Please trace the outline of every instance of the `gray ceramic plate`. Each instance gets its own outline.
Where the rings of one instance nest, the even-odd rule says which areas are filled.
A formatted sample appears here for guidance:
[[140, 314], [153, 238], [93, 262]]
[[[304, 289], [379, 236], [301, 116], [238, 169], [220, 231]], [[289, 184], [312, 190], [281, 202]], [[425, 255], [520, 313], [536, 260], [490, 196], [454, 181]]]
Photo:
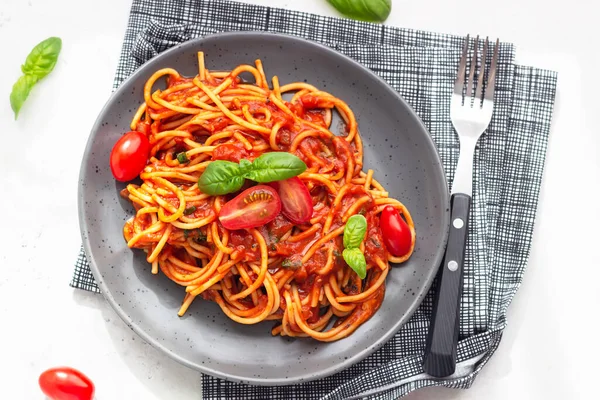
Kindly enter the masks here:
[[[444, 172], [434, 144], [419, 118], [397, 93], [376, 75], [352, 60], [324, 46], [289, 36], [260, 33], [226, 33], [188, 42], [166, 51], [140, 67], [110, 98], [92, 130], [83, 159], [79, 187], [79, 217], [84, 245], [95, 277], [103, 294], [122, 319], [145, 340], [181, 363], [205, 373], [231, 380], [263, 385], [291, 384], [323, 377], [342, 370], [366, 357], [392, 337], [414, 312], [431, 284], [442, 258], [449, 220], [448, 205], [449, 199]], [[281, 83], [305, 80], [347, 101], [356, 114], [364, 143], [365, 167], [374, 169], [376, 178], [390, 191], [390, 196], [400, 199], [409, 208], [415, 221], [418, 238], [415, 252], [409, 262], [394, 268], [388, 277], [385, 299], [379, 311], [348, 338], [332, 343], [323, 343], [308, 339], [296, 340], [271, 336], [272, 321], [249, 327], [229, 320], [215, 304], [200, 299], [194, 302], [187, 315], [181, 318], [177, 314], [185, 291], [162, 275], [153, 276], [142, 252], [128, 249], [122, 235], [122, 225], [133, 213], [132, 205], [120, 198], [119, 191], [125, 186], [113, 179], [108, 162], [112, 146], [128, 127], [133, 114], [143, 99], [143, 86], [149, 76], [158, 69], [171, 66], [187, 76], [197, 74], [197, 53], [200, 49], [206, 53], [207, 67], [211, 69], [230, 69], [242, 63], [253, 63], [256, 58], [262, 59], [268, 76], [278, 75]]]

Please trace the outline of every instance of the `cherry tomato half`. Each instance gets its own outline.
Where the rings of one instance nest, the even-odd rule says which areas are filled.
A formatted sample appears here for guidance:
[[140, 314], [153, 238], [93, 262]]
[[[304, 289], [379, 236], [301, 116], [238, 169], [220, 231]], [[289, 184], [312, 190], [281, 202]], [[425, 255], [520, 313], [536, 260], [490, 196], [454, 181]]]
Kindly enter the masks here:
[[136, 131], [130, 131], [125, 134], [115, 143], [110, 156], [110, 166], [114, 177], [119, 181], [125, 182], [133, 179], [137, 177], [146, 165], [150, 151], [150, 144], [148, 138], [143, 133]]
[[307, 187], [298, 177], [295, 177], [280, 181], [272, 182], [269, 185], [273, 187], [277, 191], [282, 203], [282, 213], [292, 222], [296, 224], [301, 224], [307, 222], [312, 217], [313, 211], [313, 202]]
[[219, 220], [225, 228], [230, 230], [247, 229], [261, 226], [275, 219], [281, 211], [281, 201], [276, 191], [268, 185], [257, 185], [245, 190], [233, 199], [226, 203], [221, 209], [219, 215]]
[[39, 385], [43, 393], [52, 400], [92, 400], [94, 395], [95, 388], [93, 382], [85, 375], [81, 372], [71, 367], [55, 367], [42, 372], [39, 378]]
[[380, 225], [384, 243], [387, 249], [393, 256], [400, 257], [406, 255], [410, 250], [412, 243], [412, 235], [409, 227], [400, 214], [393, 206], [386, 206], [381, 213], [380, 218]]

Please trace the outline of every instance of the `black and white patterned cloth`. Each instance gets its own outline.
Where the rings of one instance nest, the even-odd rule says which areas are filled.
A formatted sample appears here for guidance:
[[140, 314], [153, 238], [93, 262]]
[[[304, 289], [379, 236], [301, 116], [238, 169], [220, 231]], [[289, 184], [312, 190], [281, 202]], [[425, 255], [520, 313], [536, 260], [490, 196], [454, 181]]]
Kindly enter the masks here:
[[[464, 290], [462, 296], [457, 370], [454, 376], [444, 379], [433, 379], [422, 371], [422, 359], [432, 306], [433, 288], [410, 321], [383, 347], [367, 359], [333, 376], [317, 381], [286, 387], [262, 387], [233, 383], [203, 375], [203, 398], [208, 399], [396, 399], [416, 389], [429, 386], [469, 388], [499, 345], [506, 322], [507, 309], [521, 282], [529, 254], [556, 90], [556, 73], [514, 64], [514, 46], [501, 43], [494, 115], [487, 132], [479, 141], [475, 155], [473, 205], [466, 257]], [[134, 0], [114, 84], [114, 89], [141, 64], [172, 46], [195, 37], [226, 31], [266, 31], [292, 34], [326, 44], [351, 57], [376, 72], [401, 94], [420, 116], [438, 147], [450, 185], [458, 156], [458, 140], [450, 120], [450, 97], [463, 43], [463, 37], [397, 28], [221, 0]], [[99, 293], [82, 248], [77, 261], [71, 286]]]

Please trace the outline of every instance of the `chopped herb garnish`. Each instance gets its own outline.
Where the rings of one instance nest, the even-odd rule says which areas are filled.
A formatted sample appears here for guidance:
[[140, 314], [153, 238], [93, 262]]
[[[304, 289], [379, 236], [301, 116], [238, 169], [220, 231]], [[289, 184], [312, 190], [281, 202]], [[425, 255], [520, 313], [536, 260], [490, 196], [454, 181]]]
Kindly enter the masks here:
[[201, 243], [206, 242], [207, 238], [207, 236], [203, 233], [200, 231], [199, 230], [197, 236], [192, 239], [197, 243]]
[[184, 215], [188, 215], [193, 214], [196, 210], [197, 208], [195, 206], [191, 206], [187, 208], [186, 208], [183, 213]]
[[340, 250], [334, 249], [333, 251], [333, 255], [336, 257], [340, 257], [343, 255], [338, 251]]
[[268, 233], [269, 239], [271, 243], [278, 243], [280, 239], [269, 230]]
[[371, 242], [376, 246], [374, 247], [380, 248], [381, 246], [381, 245], [377, 239], [373, 238], [370, 238]]
[[190, 161], [187, 156], [186, 152], [181, 152], [176, 155], [176, 157], [180, 164], [184, 164], [189, 162]]
[[295, 270], [301, 267], [302, 263], [298, 260], [291, 260], [288, 258], [287, 258], [283, 260], [281, 266], [284, 268], [292, 269]]
[[207, 236], [199, 229], [191, 229], [193, 230], [184, 229], [184, 236], [186, 239], [190, 237], [196, 242], [199, 243], [204, 242], [207, 240]]

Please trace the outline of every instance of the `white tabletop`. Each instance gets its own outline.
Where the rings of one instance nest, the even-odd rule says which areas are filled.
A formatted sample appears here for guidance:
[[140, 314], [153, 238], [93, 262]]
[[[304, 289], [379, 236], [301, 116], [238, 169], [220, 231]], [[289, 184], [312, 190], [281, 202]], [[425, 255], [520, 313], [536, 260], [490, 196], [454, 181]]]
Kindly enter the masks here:
[[[1, 190], [0, 263], [0, 397], [8, 399], [43, 399], [36, 382], [40, 371], [57, 364], [78, 367], [94, 380], [99, 400], [132, 399], [200, 399], [201, 375], [169, 359], [145, 343], [126, 326], [100, 295], [68, 288], [80, 242], [76, 197], [80, 159], [92, 124], [110, 92], [131, 3], [122, 0], [0, 0], [0, 184]], [[393, 0], [393, 11], [387, 23], [391, 25], [460, 34], [481, 34], [516, 43], [518, 62], [559, 71], [559, 87], [532, 250], [524, 281], [508, 312], [508, 325], [499, 349], [469, 390], [426, 389], [407, 396], [411, 399], [597, 399], [597, 311], [590, 306], [600, 304], [596, 283], [600, 280], [600, 266], [594, 254], [600, 243], [598, 200], [600, 133], [595, 129], [600, 111], [597, 77], [600, 67], [597, 12], [585, 1], [507, 0], [500, 2], [419, 0]], [[63, 49], [56, 69], [34, 89], [15, 122], [9, 103], [10, 89], [20, 73], [20, 65], [34, 45], [51, 35], [63, 38]], [[324, 0], [245, 0], [252, 3], [282, 7], [328, 15], [337, 14]]]

